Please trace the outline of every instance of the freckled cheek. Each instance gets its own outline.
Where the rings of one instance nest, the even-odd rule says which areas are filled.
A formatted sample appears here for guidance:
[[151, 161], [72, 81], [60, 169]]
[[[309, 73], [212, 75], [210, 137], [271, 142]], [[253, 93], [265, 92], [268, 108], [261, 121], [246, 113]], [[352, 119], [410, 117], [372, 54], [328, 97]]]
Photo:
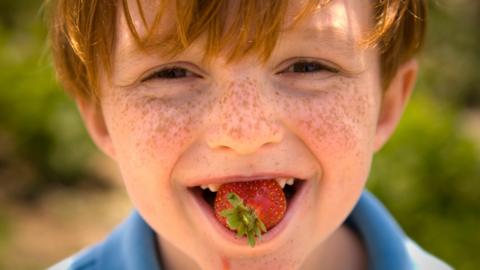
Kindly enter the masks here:
[[320, 102], [313, 102], [309, 104], [304, 103], [302, 107], [295, 106], [300, 109], [287, 112], [287, 116], [294, 132], [295, 132], [311, 145], [318, 149], [323, 149], [331, 147], [336, 147], [345, 148], [353, 146], [356, 141], [356, 131], [354, 126], [349, 123], [347, 123], [345, 118], [338, 110]]
[[375, 92], [372, 86], [367, 84], [359, 78], [347, 79], [341, 78], [332, 81], [328, 85], [320, 86], [315, 90], [302, 95], [284, 94], [277, 95], [278, 108], [282, 108], [283, 116], [290, 124], [293, 131], [298, 133], [311, 148], [334, 155], [350, 154], [357, 150], [356, 156], [367, 150], [373, 142], [373, 135], [376, 121], [375, 106]]
[[117, 151], [123, 152], [124, 156], [137, 166], [164, 166], [165, 169], [172, 165], [176, 160], [185, 146], [191, 139], [198, 122], [196, 110], [187, 110], [177, 106], [173, 106], [156, 100], [153, 100], [148, 102], [136, 103], [129, 105], [127, 110], [121, 108], [117, 111], [112, 112], [114, 115], [123, 116], [113, 119], [113, 125], [115, 140]]
[[374, 117], [367, 107], [367, 104], [363, 105], [363, 101], [351, 102], [351, 100], [359, 100], [359, 97], [344, 97], [323, 95], [325, 96], [312, 97], [301, 100], [284, 100], [285, 104], [282, 108], [288, 108], [283, 111], [283, 116], [287, 124], [293, 133], [300, 138], [318, 159], [322, 166], [338, 166], [335, 164], [342, 164], [345, 166], [351, 166], [355, 165], [363, 175], [368, 168], [371, 153], [370, 149], [372, 142]]
[[169, 110], [171, 111], [151, 113], [149, 120], [148, 118], [150, 128], [148, 131], [148, 139], [139, 141], [139, 144], [143, 144], [146, 150], [150, 149], [156, 152], [164, 152], [178, 148], [182, 148], [192, 135], [192, 131], [194, 127], [193, 115], [184, 113], [174, 110]]

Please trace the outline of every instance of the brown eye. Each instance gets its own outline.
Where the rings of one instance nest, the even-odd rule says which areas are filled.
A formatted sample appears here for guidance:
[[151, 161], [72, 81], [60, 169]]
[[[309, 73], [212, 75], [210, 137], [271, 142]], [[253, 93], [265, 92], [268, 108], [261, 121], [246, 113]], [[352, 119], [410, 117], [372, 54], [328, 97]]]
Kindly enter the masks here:
[[142, 78], [142, 82], [159, 79], [160, 80], [165, 80], [180, 79], [192, 76], [195, 74], [191, 72], [184, 68], [174, 67], [170, 68], [166, 68], [155, 72], [143, 79]]
[[336, 69], [317, 62], [304, 61], [300, 61], [293, 64], [289, 66], [286, 70], [286, 72], [301, 73], [308, 73], [319, 72], [324, 71], [337, 73], [339, 71]]

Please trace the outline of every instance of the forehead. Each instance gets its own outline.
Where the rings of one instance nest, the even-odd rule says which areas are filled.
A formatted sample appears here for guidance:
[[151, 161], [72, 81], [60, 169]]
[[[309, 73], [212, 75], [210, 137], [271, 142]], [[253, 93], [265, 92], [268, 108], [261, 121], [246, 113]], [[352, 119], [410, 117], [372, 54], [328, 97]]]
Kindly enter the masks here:
[[[300, 19], [298, 19], [308, 4], [308, 0], [297, 1], [293, 0], [279, 0], [287, 5], [282, 17], [282, 24], [279, 35], [280, 42], [286, 42], [315, 39], [320, 42], [333, 43], [354, 49], [358, 49], [360, 41], [372, 30], [373, 22], [372, 12], [373, 8], [368, 0], [346, 0], [320, 1]], [[174, 1], [126, 0], [119, 8], [116, 26], [117, 32], [115, 44], [116, 55], [126, 56], [144, 53], [144, 49], [139, 47], [135, 39], [135, 31], [140, 38], [151, 34], [151, 26], [158, 22], [153, 35], [160, 40], [178, 31], [178, 25], [186, 24], [177, 14], [178, 3]], [[227, 28], [233, 23], [243, 7], [239, 5], [240, 1], [227, 1], [227, 8], [223, 11], [224, 24]], [[202, 33], [193, 43], [202, 43], [201, 47], [205, 45], [205, 33]], [[153, 51], [163, 52], [164, 43], [157, 42]], [[260, 32], [265, 29], [254, 25], [253, 36], [259, 34], [254, 31]], [[252, 20], [262, 14], [253, 14], [251, 18], [243, 19], [248, 26], [248, 20]], [[190, 46], [194, 50], [200, 51], [203, 49], [196, 46]], [[164, 11], [159, 15], [159, 9]], [[224, 47], [233, 47], [229, 45]], [[131, 18], [130, 22], [127, 18]]]

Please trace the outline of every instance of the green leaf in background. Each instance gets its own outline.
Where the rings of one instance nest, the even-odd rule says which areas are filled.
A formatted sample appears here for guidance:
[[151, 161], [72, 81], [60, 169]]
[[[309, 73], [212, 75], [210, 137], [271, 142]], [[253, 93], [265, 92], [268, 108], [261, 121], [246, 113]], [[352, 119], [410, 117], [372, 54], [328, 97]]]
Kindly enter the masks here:
[[[456, 266], [473, 266], [478, 257], [475, 249], [466, 249], [465, 247], [479, 245], [480, 235], [474, 224], [480, 225], [479, 197], [480, 185], [480, 156], [473, 141], [463, 134], [458, 109], [442, 103], [419, 89], [412, 99], [398, 129], [391, 140], [375, 158], [368, 186], [387, 206], [394, 214], [408, 234], [428, 250]], [[471, 268], [461, 267], [461, 269], [475, 269]]]
[[101, 186], [105, 183], [88, 169], [88, 158], [93, 152], [94, 148], [84, 129], [73, 101], [66, 96], [56, 82], [51, 63], [47, 53], [46, 38], [46, 31], [41, 22], [37, 9], [24, 8], [37, 6], [22, 0], [17, 6], [10, 2], [0, 2], [0, 6], [17, 7], [20, 21], [8, 19], [8, 22], [0, 20], [0, 78], [0, 183], [2, 187], [0, 195], [30, 201], [55, 187], [82, 185]]

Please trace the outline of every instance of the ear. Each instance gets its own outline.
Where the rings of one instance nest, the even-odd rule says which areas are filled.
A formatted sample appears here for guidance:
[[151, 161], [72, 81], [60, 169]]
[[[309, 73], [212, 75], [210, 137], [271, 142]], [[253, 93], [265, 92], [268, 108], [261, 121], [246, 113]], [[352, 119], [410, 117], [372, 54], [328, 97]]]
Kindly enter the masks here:
[[418, 71], [418, 64], [416, 59], [411, 59], [400, 66], [397, 71], [385, 92], [381, 101], [381, 104], [376, 131], [374, 147], [376, 152], [382, 148], [382, 147], [388, 140], [397, 126], [412, 92], [414, 87]]
[[114, 149], [109, 132], [107, 128], [100, 103], [95, 101], [92, 99], [88, 99], [81, 97], [76, 97], [76, 101], [79, 111], [88, 132], [93, 141], [100, 150], [108, 156], [114, 160], [115, 154]]

